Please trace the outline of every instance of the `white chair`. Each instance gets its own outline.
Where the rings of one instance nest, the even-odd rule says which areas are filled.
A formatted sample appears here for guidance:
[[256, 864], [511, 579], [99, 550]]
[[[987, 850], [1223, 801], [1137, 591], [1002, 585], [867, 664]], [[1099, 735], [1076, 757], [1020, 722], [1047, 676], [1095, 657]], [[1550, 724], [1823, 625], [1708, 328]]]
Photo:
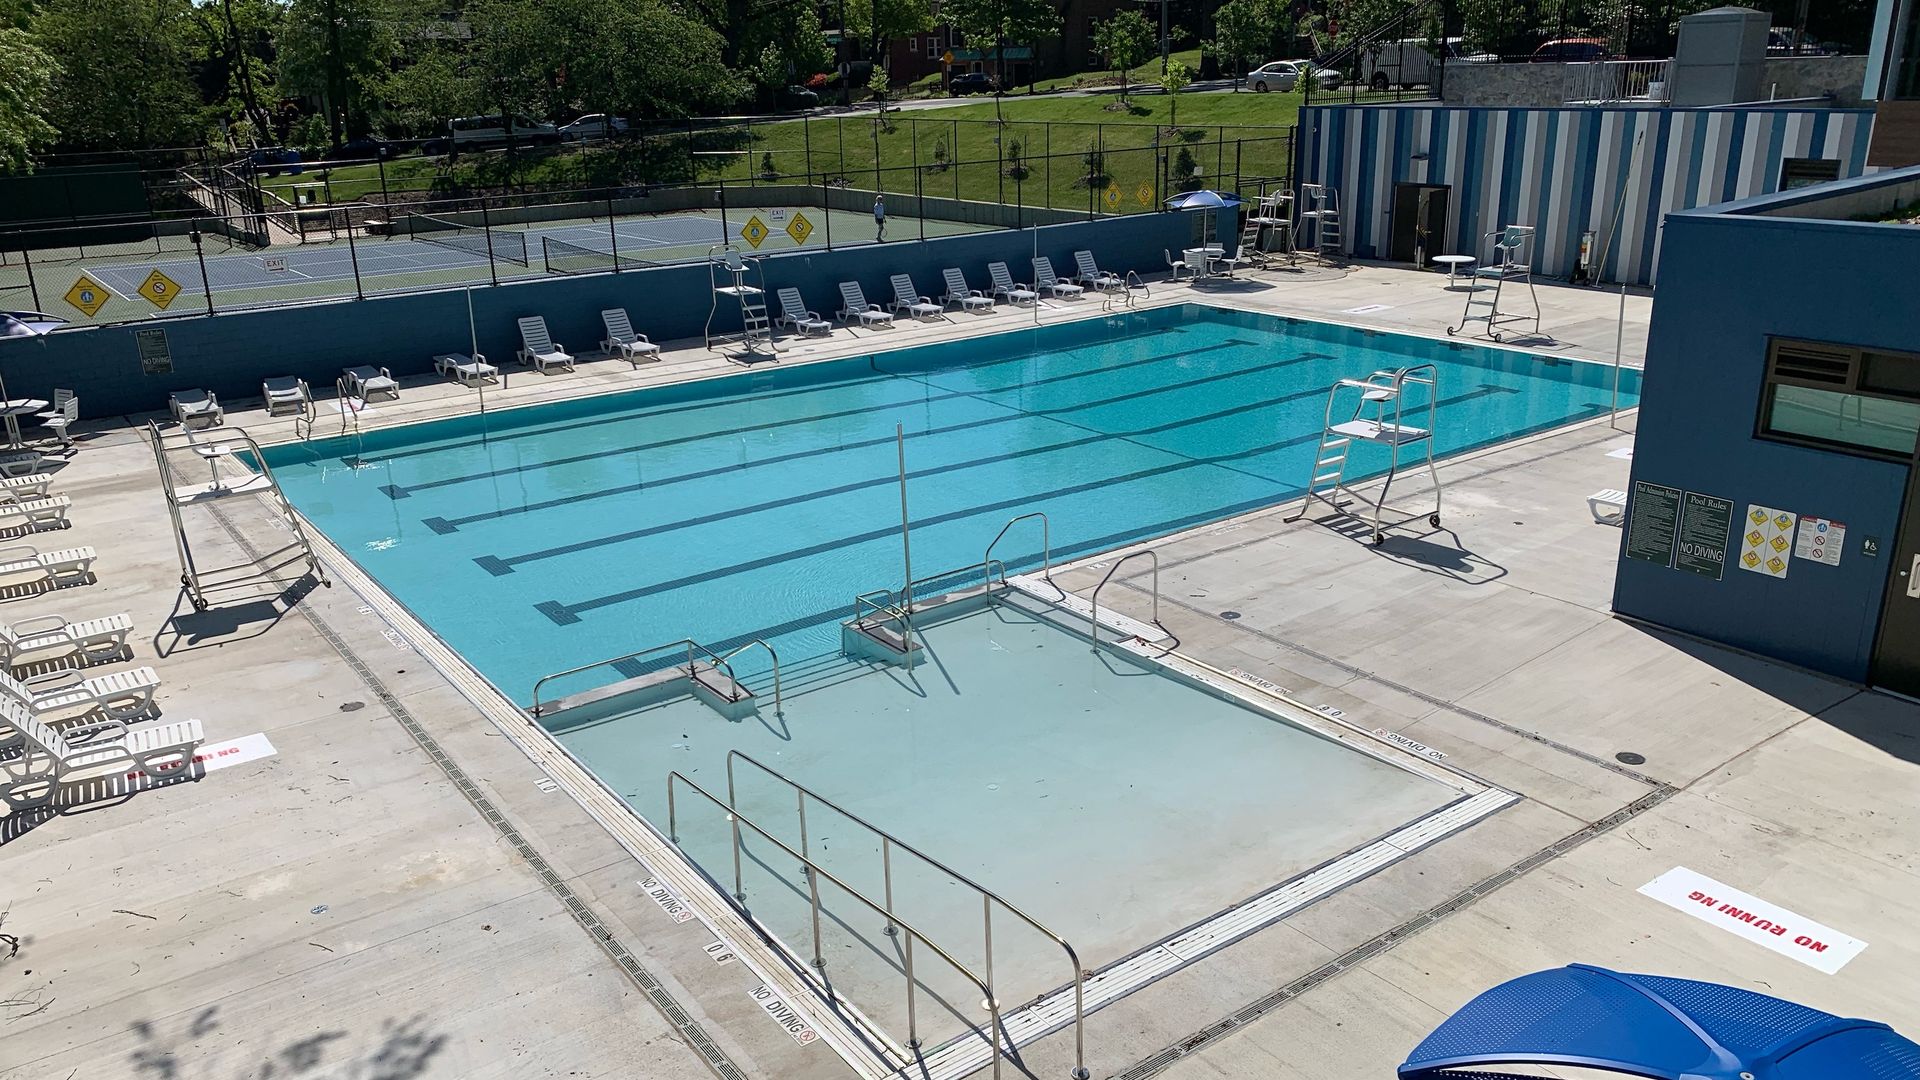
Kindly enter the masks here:
[[432, 358], [436, 374], [453, 377], [464, 386], [471, 386], [483, 381], [498, 381], [498, 368], [487, 361], [484, 355], [478, 354], [470, 356], [463, 354], [437, 354]]
[[62, 526], [67, 525], [67, 514], [72, 502], [68, 496], [49, 496], [20, 498], [10, 493], [0, 496], [0, 530], [47, 525]]
[[1170, 250], [1162, 249], [1165, 260], [1172, 273], [1172, 280], [1176, 283], [1180, 280], [1181, 272], [1192, 270], [1184, 259], [1177, 259], [1172, 256]]
[[858, 282], [841, 282], [839, 287], [843, 300], [843, 308], [836, 314], [840, 321], [849, 324], [856, 321], [862, 325], [892, 326], [894, 315], [871, 305], [866, 300]]
[[563, 347], [552, 340], [542, 316], [531, 316], [518, 319], [518, 325], [524, 346], [515, 354], [520, 363], [532, 367], [545, 374], [550, 367], [557, 366], [570, 371], [574, 369], [574, 359]]
[[98, 556], [90, 546], [43, 553], [29, 545], [0, 546], [0, 588], [30, 585], [52, 588], [68, 584], [89, 583], [93, 580], [92, 567]]
[[27, 663], [74, 657], [84, 664], [131, 658], [132, 652], [129, 639], [133, 624], [130, 614], [123, 614], [72, 622], [58, 615], [43, 616], [0, 625], [0, 659], [7, 667], [17, 668]]
[[400, 395], [399, 385], [388, 368], [367, 365], [343, 369], [343, 380], [348, 393], [364, 402], [370, 400], [373, 394], [383, 393], [396, 400]]
[[634, 330], [627, 312], [624, 308], [605, 309], [601, 313], [607, 336], [601, 343], [602, 350], [610, 356], [619, 356], [637, 368], [642, 360], [660, 360], [660, 347], [652, 342], [646, 335], [638, 333]]
[[13, 810], [25, 809], [49, 804], [62, 784], [85, 778], [120, 774], [132, 780], [187, 768], [204, 737], [199, 720], [155, 721], [123, 726], [110, 735], [83, 741], [71, 741], [16, 702], [0, 699], [0, 723], [17, 729], [26, 752], [0, 763], [0, 792]]
[[207, 390], [192, 389], [173, 392], [169, 399], [169, 410], [174, 420], [184, 428], [193, 426], [208, 427], [218, 426], [223, 422], [224, 414], [215, 394]]
[[1602, 489], [1587, 497], [1590, 513], [1596, 523], [1619, 526], [1624, 522], [1627, 497], [1626, 492], [1614, 489]]
[[1100, 270], [1091, 251], [1082, 250], [1074, 252], [1078, 271], [1075, 281], [1082, 286], [1102, 291], [1117, 291], [1124, 288], [1123, 280], [1117, 275]]
[[144, 715], [152, 710], [154, 692], [161, 683], [153, 668], [142, 667], [91, 677], [74, 670], [58, 671], [17, 680], [5, 671], [0, 671], [0, 696], [9, 697], [27, 707], [36, 718], [46, 720], [58, 716], [74, 718], [99, 714], [109, 721], [123, 722], [130, 718]]
[[52, 409], [35, 415], [61, 443], [63, 447], [71, 447], [74, 443], [69, 431], [79, 420], [79, 408], [77, 394], [72, 390], [55, 388]]
[[1056, 298], [1077, 298], [1084, 294], [1084, 288], [1057, 277], [1048, 256], [1032, 257], [1032, 263], [1035, 276], [1034, 289], [1048, 291]]
[[964, 312], [991, 312], [994, 306], [994, 300], [984, 292], [969, 287], [961, 270], [957, 268], [948, 268], [943, 271], [947, 292], [942, 298], [943, 305], [950, 306], [959, 304]]
[[890, 278], [895, 297], [892, 307], [894, 312], [907, 311], [914, 319], [940, 319], [944, 317], [944, 309], [941, 305], [933, 303], [929, 297], [918, 294], [909, 274], [894, 274]]
[[811, 334], [830, 335], [832, 331], [830, 322], [822, 318], [818, 313], [808, 309], [797, 287], [784, 287], [776, 290], [781, 312], [775, 326], [790, 326], [803, 337]]
[[290, 408], [298, 413], [305, 414], [311, 406], [311, 391], [305, 380], [294, 376], [268, 377], [262, 381], [262, 395], [269, 416], [278, 415], [281, 410]]
[[1038, 294], [1030, 287], [1013, 281], [1006, 262], [993, 262], [988, 265], [993, 297], [997, 299], [1004, 299], [1015, 304], [1032, 304], [1037, 302]]
[[25, 475], [0, 477], [0, 497], [23, 497], [29, 495], [44, 495], [49, 492], [53, 476], [47, 473], [31, 473]]

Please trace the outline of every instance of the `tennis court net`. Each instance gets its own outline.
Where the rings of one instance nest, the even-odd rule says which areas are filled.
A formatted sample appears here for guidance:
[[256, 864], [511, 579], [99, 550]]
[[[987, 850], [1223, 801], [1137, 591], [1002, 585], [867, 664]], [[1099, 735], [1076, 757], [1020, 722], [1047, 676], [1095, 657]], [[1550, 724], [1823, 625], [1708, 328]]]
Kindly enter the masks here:
[[420, 213], [409, 213], [407, 217], [407, 233], [410, 238], [457, 250], [480, 257], [510, 261], [522, 266], [530, 266], [530, 261], [524, 233], [512, 230], [492, 230], [470, 226]]
[[663, 264], [631, 257], [557, 240], [551, 237], [541, 237], [543, 263], [547, 273], [563, 275], [574, 275], [606, 272], [618, 269], [632, 269], [658, 266]]

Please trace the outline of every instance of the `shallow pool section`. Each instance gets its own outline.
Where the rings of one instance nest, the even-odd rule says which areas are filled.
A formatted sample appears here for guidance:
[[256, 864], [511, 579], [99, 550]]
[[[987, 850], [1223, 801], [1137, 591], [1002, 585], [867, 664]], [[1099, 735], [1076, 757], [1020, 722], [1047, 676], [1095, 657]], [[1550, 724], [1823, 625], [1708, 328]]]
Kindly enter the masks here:
[[[982, 893], [957, 879], [966, 877], [1069, 941], [1082, 969], [1115, 971], [1114, 983], [1089, 990], [1089, 1009], [1233, 939], [1195, 929], [1231, 907], [1245, 913], [1239, 933], [1281, 916], [1243, 903], [1481, 791], [1450, 773], [1395, 764], [1396, 753], [1350, 733], [1343, 741], [1121, 648], [1092, 649], [1084, 618], [1014, 589], [995, 600], [947, 604], [915, 620], [927, 658], [910, 669], [839, 658], [784, 668], [784, 715], [774, 716], [767, 678], [752, 679], [761, 713], [733, 721], [688, 696], [574, 723], [564, 714], [545, 722], [564, 746], [661, 830], [670, 832], [721, 891], [731, 894], [805, 966], [816, 958], [811, 887], [821, 888], [819, 955], [831, 987], [904, 1045], [906, 932], [888, 933], [881, 906], [994, 987], [1011, 1031], [1053, 1028], [1069, 1016], [1073, 966], [1063, 949], [1009, 909], [992, 906], [990, 957]], [[923, 942], [917, 944], [918, 1034], [931, 1047], [987, 1022], [980, 991]], [[737, 864], [728, 801], [745, 821]], [[808, 855], [827, 873], [810, 883], [794, 853]], [[943, 864], [952, 875], [912, 854], [909, 846]], [[1359, 873], [1383, 864], [1376, 853]]]
[[[1605, 413], [1613, 372], [1602, 365], [1185, 304], [860, 357], [463, 417], [271, 448], [267, 454], [289, 498], [315, 525], [507, 695], [525, 704], [542, 675], [685, 637], [721, 650], [762, 637], [789, 659], [833, 653], [855, 593], [902, 584], [895, 425], [904, 427], [914, 566], [920, 574], [974, 564], [1008, 518], [1033, 510], [1049, 513], [1055, 559], [1099, 551], [1294, 498], [1308, 479], [1330, 383], [1425, 361], [1439, 365], [1437, 450], [1450, 453]], [[1027, 522], [994, 552], [1014, 571], [1039, 563], [1040, 534]], [[1380, 472], [1384, 450], [1358, 447], [1349, 475]], [[1637, 373], [1623, 378], [1621, 405], [1635, 402]]]

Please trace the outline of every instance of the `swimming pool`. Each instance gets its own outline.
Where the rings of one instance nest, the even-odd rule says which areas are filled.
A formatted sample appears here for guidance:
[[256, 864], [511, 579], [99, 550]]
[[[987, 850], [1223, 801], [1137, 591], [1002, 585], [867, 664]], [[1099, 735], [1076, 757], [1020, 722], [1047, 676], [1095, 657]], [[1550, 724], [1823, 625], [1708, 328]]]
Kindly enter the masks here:
[[[266, 454], [293, 505], [506, 695], [525, 703], [542, 675], [686, 637], [719, 650], [762, 637], [787, 661], [835, 653], [854, 595], [903, 581], [895, 425], [904, 427], [915, 573], [976, 564], [1007, 519], [1034, 510], [1049, 514], [1055, 559], [1096, 551], [1282, 502], [1303, 490], [1319, 434], [1327, 389], [1336, 379], [1431, 361], [1439, 369], [1436, 451], [1447, 454], [1601, 414], [1607, 409], [1612, 370], [1598, 364], [1186, 304], [839, 360], [417, 424], [269, 448]], [[1022, 527], [994, 552], [1014, 570], [1041, 558], [1038, 530]], [[1349, 464], [1350, 477], [1381, 470], [1385, 452], [1362, 445]], [[1638, 373], [1623, 376], [1621, 404], [1635, 403]]]

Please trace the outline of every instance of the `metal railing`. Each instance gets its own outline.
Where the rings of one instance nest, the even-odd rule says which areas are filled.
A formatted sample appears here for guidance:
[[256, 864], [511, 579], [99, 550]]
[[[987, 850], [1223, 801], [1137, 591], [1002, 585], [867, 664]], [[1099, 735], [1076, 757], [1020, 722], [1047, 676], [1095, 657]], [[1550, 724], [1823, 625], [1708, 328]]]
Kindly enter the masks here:
[[[898, 848], [977, 893], [983, 898], [983, 934], [984, 980], [990, 985], [993, 979], [992, 934], [991, 910], [995, 904], [1059, 946], [1069, 962], [1074, 990], [1075, 1066], [1073, 1073], [1074, 1080], [1085, 1080], [1089, 1073], [1084, 1066], [1084, 974], [1076, 949], [1062, 936], [1015, 905], [941, 861], [889, 833], [740, 750], [730, 750], [727, 759], [728, 802], [737, 815], [738, 802], [734, 763], [738, 758], [795, 791], [802, 857], [810, 857], [806, 810], [809, 798], [881, 838], [883, 902], [889, 911], [893, 908], [892, 850]], [[884, 931], [891, 936], [896, 932], [890, 924]]]
[[685, 649], [687, 678], [695, 678], [697, 654], [703, 654], [715, 669], [725, 673], [736, 686], [741, 685], [729, 663], [706, 647], [689, 638], [685, 638], [617, 656], [592, 662], [543, 676], [533, 685], [531, 715], [538, 717], [542, 710], [541, 690], [549, 682], [598, 668], [655, 655], [670, 650]]
[[1162, 650], [1161, 656], [1167, 655], [1179, 646], [1179, 640], [1160, 620], [1159, 612], [1158, 561], [1157, 553], [1152, 549], [1148, 548], [1133, 552], [1114, 561], [1092, 592], [1090, 600], [1090, 634], [1096, 653], [1100, 644], [1099, 631], [1100, 626], [1098, 599], [1101, 591], [1123, 564], [1136, 558], [1145, 557], [1150, 559], [1152, 567], [1151, 591], [1152, 603], [1151, 623], [1166, 635], [1164, 640], [1172, 642]]
[[[987, 564], [995, 562], [992, 558], [993, 550], [1015, 524], [1027, 519], [1037, 519], [1041, 522], [1043, 549], [1042, 577], [1064, 600], [1065, 592], [1050, 577], [1051, 565], [1050, 521], [1045, 512], [1030, 512], [1014, 517], [1008, 521], [985, 550], [982, 563]], [[1002, 580], [1004, 585], [1004, 565], [1002, 571]]]
[[886, 621], [896, 622], [901, 626], [902, 640], [902, 649], [909, 653], [912, 649], [912, 630], [910, 613], [895, 601], [895, 590], [882, 588], [855, 595], [853, 602], [854, 613], [852, 623], [859, 624], [872, 617]]
[[[813, 967], [824, 972], [827, 962], [822, 947], [819, 881], [823, 878], [883, 918], [890, 936], [904, 935], [903, 964], [907, 992], [908, 1046], [917, 1052], [923, 1044], [918, 1032], [917, 979], [914, 973], [914, 945], [916, 941], [935, 953], [980, 992], [983, 1004], [989, 1013], [990, 1041], [993, 1047], [992, 1077], [1001, 1077], [1001, 1060], [1011, 1052], [1001, 1044], [1004, 1034], [999, 1004], [992, 991], [991, 984], [914, 926], [790, 846], [675, 769], [668, 774], [669, 840], [679, 846], [676, 783], [684, 785], [726, 814], [732, 836], [735, 883], [734, 901], [744, 915], [752, 916], [746, 907], [741, 864], [742, 853], [741, 832], [743, 825], [805, 867], [812, 925]], [[682, 849], [688, 860], [698, 863]]]
[[778, 655], [774, 648], [764, 640], [755, 638], [731, 650], [719, 658], [719, 663], [725, 665], [731, 678], [730, 662], [733, 658], [750, 649], [757, 647], [766, 651], [770, 659], [775, 710], [775, 716], [783, 715], [781, 680]]

